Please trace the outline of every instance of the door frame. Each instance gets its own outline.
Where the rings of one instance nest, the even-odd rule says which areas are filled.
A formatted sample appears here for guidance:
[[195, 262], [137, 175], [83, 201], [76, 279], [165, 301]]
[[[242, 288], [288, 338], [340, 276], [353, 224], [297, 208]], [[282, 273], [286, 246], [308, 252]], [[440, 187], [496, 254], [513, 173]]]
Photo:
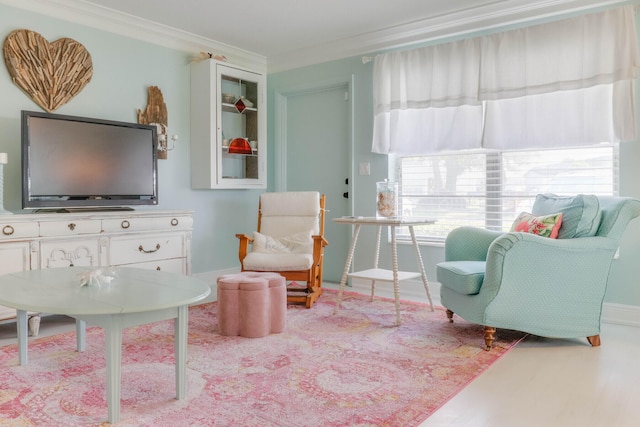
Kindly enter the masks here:
[[355, 113], [354, 104], [354, 77], [352, 73], [347, 79], [336, 79], [321, 81], [317, 81], [307, 84], [290, 88], [284, 91], [274, 93], [274, 170], [274, 183], [275, 191], [287, 191], [287, 162], [286, 157], [288, 141], [287, 134], [287, 106], [288, 97], [329, 90], [346, 86], [348, 101], [348, 143], [346, 149], [348, 168], [346, 175], [349, 180], [348, 191], [349, 189], [348, 207], [349, 215], [354, 212], [353, 184], [354, 180], [354, 130], [353, 126]]

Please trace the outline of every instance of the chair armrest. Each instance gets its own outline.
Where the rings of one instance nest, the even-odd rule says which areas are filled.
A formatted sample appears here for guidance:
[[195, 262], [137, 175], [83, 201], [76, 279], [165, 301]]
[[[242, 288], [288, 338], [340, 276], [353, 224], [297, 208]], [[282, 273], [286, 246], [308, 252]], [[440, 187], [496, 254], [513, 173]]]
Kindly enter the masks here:
[[324, 247], [328, 245], [328, 242], [324, 236], [318, 235], [314, 235], [310, 236], [312, 237], [314, 243], [314, 247], [317, 244], [322, 245], [320, 246]]
[[491, 245], [487, 254], [485, 278], [480, 291], [485, 298], [503, 306], [509, 305], [516, 314], [519, 307], [534, 305], [544, 307], [547, 312], [540, 315], [549, 315], [554, 312], [554, 307], [559, 310], [579, 304], [583, 307], [600, 307], [605, 291], [611, 264], [618, 245], [615, 239], [600, 236], [569, 239], [551, 239], [527, 233], [517, 233], [509, 232], [496, 239]]
[[489, 247], [495, 239], [504, 234], [504, 232], [466, 226], [457, 228], [451, 231], [448, 235], [445, 242], [445, 261], [452, 261], [465, 260], [470, 261], [485, 261]]
[[515, 232], [503, 233], [503, 234], [494, 240], [489, 249], [487, 256], [487, 262], [501, 258], [506, 259], [508, 256], [508, 262], [530, 262], [531, 257], [548, 261], [559, 258], [564, 259], [579, 260], [589, 255], [604, 256], [610, 255], [612, 257], [617, 249], [618, 243], [615, 239], [599, 236], [568, 239], [552, 239], [528, 233]]
[[253, 242], [253, 238], [245, 234], [237, 234], [235, 235], [239, 240], [239, 250], [238, 254], [240, 263], [242, 264], [244, 259], [246, 256], [248, 252], [248, 245]]
[[312, 235], [313, 243], [313, 251], [314, 265], [318, 265], [323, 254], [324, 247], [328, 245], [328, 241], [322, 236], [318, 235]]

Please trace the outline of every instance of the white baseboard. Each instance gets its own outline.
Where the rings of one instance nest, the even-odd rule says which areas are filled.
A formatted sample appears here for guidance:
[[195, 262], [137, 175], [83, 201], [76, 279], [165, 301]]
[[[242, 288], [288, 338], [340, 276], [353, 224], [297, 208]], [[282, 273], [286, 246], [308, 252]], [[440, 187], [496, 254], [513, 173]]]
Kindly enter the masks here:
[[[625, 305], [605, 302], [603, 305], [602, 316], [602, 323], [616, 324], [635, 327], [640, 327], [640, 306]], [[405, 280], [400, 285], [400, 298], [405, 300], [428, 303], [428, 299], [425, 290], [421, 281], [411, 280]], [[226, 274], [239, 273], [239, 268], [228, 269], [195, 274], [194, 275], [209, 284], [212, 290], [211, 294], [204, 300], [200, 303], [208, 302], [216, 300], [216, 283], [219, 276]], [[353, 279], [347, 290], [364, 294], [369, 295], [371, 291], [370, 282], [366, 280], [358, 279]], [[375, 295], [389, 298], [393, 298], [393, 284], [384, 282], [376, 282], [376, 288]], [[429, 289], [434, 304], [440, 304], [439, 296], [440, 284], [434, 281], [429, 283]], [[328, 282], [323, 285], [331, 289], [338, 289], [340, 284]]]
[[640, 306], [635, 306], [610, 303], [604, 303], [603, 306], [601, 321], [604, 323], [616, 324], [636, 327], [640, 327]]
[[[605, 302], [603, 305], [601, 321], [605, 323], [622, 325], [636, 327], [640, 327], [640, 306], [625, 305]], [[425, 291], [421, 281], [411, 280], [406, 280], [400, 284], [400, 298], [403, 299], [428, 303]], [[348, 290], [365, 294], [370, 294], [370, 281], [354, 279]], [[376, 283], [376, 295], [393, 298], [393, 288], [391, 283]], [[439, 293], [441, 285], [437, 282], [429, 282], [430, 291], [434, 304], [440, 304]], [[338, 289], [338, 283], [334, 286]]]

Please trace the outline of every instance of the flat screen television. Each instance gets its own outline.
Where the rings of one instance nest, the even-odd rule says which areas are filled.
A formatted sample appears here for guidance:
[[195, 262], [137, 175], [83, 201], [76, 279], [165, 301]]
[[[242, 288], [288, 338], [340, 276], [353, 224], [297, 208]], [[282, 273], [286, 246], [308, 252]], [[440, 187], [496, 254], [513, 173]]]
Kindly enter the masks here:
[[22, 209], [39, 209], [54, 210], [96, 208], [130, 208], [137, 205], [158, 205], [157, 153], [157, 131], [155, 126], [41, 112], [22, 111], [21, 122], [22, 168]]

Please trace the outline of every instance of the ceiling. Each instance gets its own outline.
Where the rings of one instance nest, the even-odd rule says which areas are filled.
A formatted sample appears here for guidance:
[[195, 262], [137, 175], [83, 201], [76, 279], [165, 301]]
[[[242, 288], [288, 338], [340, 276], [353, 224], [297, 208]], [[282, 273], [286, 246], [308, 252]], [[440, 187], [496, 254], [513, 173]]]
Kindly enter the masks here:
[[229, 44], [268, 57], [278, 56], [290, 52], [322, 45], [401, 26], [429, 18], [463, 12], [493, 4], [510, 3], [504, 0], [315, 0], [244, 0], [240, 1], [192, 0], [87, 0], [92, 3], [144, 18]]
[[65, 20], [72, 9], [84, 11], [85, 16], [103, 17], [102, 22], [126, 22], [129, 26], [136, 23], [144, 27], [156, 26], [156, 30], [177, 31], [173, 36], [190, 38], [205, 48], [209, 40], [214, 53], [224, 54], [230, 47], [262, 56], [271, 71], [369, 53], [389, 48], [518, 23], [565, 13], [629, 2], [621, 0], [321, 0], [241, 0], [33, 0], [0, 0], [17, 7], [29, 8], [25, 4], [36, 4], [31, 9], [41, 13], [46, 8], [54, 10]]

